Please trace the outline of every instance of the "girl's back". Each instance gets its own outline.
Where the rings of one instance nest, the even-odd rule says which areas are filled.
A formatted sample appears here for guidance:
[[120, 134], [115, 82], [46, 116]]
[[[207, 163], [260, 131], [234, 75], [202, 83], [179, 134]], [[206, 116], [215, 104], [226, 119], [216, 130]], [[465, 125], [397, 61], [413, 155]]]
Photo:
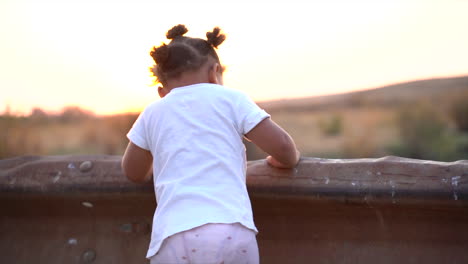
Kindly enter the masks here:
[[[187, 230], [208, 223], [239, 223], [252, 230], [257, 231], [253, 222], [252, 212], [245, 184], [245, 148], [242, 142], [243, 135], [269, 115], [257, 107], [244, 93], [215, 84], [201, 83], [174, 89], [161, 100], [150, 105], [140, 116], [128, 135], [132, 142], [154, 153], [156, 157], [153, 162], [155, 190], [158, 205], [155, 215], [155, 225], [165, 228], [153, 229], [153, 236], [157, 242], [182, 230]], [[158, 248], [157, 243], [153, 248]], [[155, 254], [151, 251], [147, 254]]]

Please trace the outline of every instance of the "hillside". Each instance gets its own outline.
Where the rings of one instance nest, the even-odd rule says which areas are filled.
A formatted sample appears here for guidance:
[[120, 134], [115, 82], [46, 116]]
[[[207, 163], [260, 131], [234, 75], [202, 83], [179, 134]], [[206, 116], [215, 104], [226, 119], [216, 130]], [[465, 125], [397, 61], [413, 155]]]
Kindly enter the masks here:
[[[445, 161], [461, 159], [468, 159], [468, 76], [463, 77], [425, 80], [396, 84], [374, 89], [344, 94], [265, 102], [258, 103], [271, 114], [274, 121], [281, 125], [294, 139], [303, 156], [331, 158], [369, 158], [389, 155]], [[126, 136], [138, 114], [123, 114], [112, 116], [96, 116], [85, 110], [74, 107], [67, 107], [58, 115], [50, 115], [39, 109], [26, 117], [4, 115], [0, 117], [0, 159], [16, 156], [31, 155], [104, 154], [113, 155], [122, 155], [128, 143]], [[257, 148], [252, 143], [246, 142], [248, 158], [252, 160], [265, 158], [266, 154]], [[457, 111], [453, 111], [454, 106], [458, 106]]]
[[287, 99], [261, 102], [257, 103], [263, 108], [271, 112], [282, 111], [305, 111], [322, 110], [334, 108], [349, 107], [365, 105], [368, 106], [378, 106], [397, 107], [409, 103], [421, 100], [437, 101], [453, 99], [454, 96], [468, 92], [468, 76], [444, 78], [438, 78], [414, 81], [390, 85], [372, 89], [354, 92], [341, 94], [293, 99]]

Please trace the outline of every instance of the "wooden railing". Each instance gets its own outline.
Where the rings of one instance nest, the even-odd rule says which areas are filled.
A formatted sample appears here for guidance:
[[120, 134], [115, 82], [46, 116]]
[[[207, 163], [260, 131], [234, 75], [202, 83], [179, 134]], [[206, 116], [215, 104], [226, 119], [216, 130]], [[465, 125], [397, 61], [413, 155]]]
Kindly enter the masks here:
[[[280, 170], [268, 166], [264, 160], [248, 162], [247, 184], [259, 233], [258, 238], [261, 263], [468, 263], [468, 160], [449, 163], [391, 157], [377, 159], [357, 159], [347, 160], [303, 158], [296, 169]], [[120, 168], [120, 156], [25, 156], [0, 161], [0, 263], [145, 263], [145, 255], [149, 240], [153, 213], [156, 205], [152, 183], [136, 184], [129, 182], [123, 175]]]

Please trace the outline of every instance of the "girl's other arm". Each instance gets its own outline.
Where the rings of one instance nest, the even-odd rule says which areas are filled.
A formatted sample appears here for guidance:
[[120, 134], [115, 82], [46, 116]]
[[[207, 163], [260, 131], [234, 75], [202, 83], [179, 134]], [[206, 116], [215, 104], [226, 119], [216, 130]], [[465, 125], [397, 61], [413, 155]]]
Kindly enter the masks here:
[[292, 168], [296, 166], [300, 158], [300, 154], [293, 140], [289, 134], [269, 118], [266, 118], [245, 135], [250, 140], [264, 151], [270, 155], [267, 158], [267, 162], [274, 167], [283, 168]]
[[152, 153], [148, 151], [139, 147], [131, 142], [130, 141], [123, 156], [121, 165], [124, 173], [129, 180], [134, 182], [141, 183], [145, 182], [149, 180], [152, 174], [152, 164], [153, 158]]

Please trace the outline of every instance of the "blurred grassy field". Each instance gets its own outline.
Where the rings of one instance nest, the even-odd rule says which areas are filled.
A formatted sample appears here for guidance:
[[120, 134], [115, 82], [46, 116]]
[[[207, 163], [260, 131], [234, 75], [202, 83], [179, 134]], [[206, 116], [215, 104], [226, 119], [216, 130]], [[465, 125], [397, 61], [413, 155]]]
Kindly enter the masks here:
[[[86, 113], [79, 116], [68, 118], [64, 118], [63, 114], [56, 116], [45, 115], [39, 116], [17, 117], [4, 115], [0, 117], [0, 158], [4, 158], [22, 155], [53, 155], [76, 154], [99, 154], [122, 155], [128, 142], [125, 135], [128, 131], [139, 114], [124, 114], [112, 116], [96, 116]], [[76, 113], [81, 113], [82, 110], [75, 108]]]
[[[397, 155], [406, 157], [449, 161], [468, 158], [468, 77], [416, 81], [366, 91], [337, 95], [265, 102], [258, 104], [272, 115], [272, 119], [288, 131], [295, 140], [299, 149], [304, 156], [310, 156], [328, 158], [348, 158], [379, 157], [387, 155]], [[0, 159], [23, 155], [105, 154], [119, 155], [123, 153], [128, 142], [125, 136], [137, 117], [137, 113], [122, 114], [113, 116], [96, 116], [91, 112], [75, 107], [66, 107], [60, 114], [52, 115], [36, 108], [29, 116], [13, 116], [7, 113], [0, 116]], [[263, 158], [267, 155], [247, 141], [246, 143], [249, 160]]]
[[[258, 104], [271, 114], [273, 120], [285, 128], [295, 140], [299, 149], [304, 156], [310, 156], [328, 158], [349, 158], [380, 157], [388, 155], [395, 155], [412, 158], [450, 161], [468, 158], [468, 108], [468, 77], [459, 77], [455, 78], [430, 79], [397, 84], [369, 90], [336, 95], [264, 102]], [[247, 143], [248, 155], [250, 159], [264, 158], [266, 154], [250, 143]]]

